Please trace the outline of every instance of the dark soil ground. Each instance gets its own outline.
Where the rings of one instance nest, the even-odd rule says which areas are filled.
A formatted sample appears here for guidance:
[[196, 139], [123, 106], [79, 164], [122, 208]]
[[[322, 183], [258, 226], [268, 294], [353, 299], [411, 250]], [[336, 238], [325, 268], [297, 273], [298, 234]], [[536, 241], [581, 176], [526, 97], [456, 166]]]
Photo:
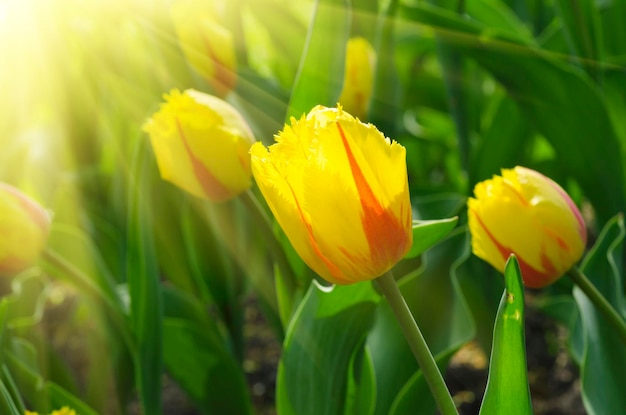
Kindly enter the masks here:
[[[578, 368], [572, 363], [565, 347], [566, 331], [531, 306], [526, 308], [526, 341], [529, 379], [535, 415], [586, 415], [581, 399]], [[243, 365], [256, 414], [261, 415], [276, 415], [274, 398], [276, 381], [276, 369], [280, 358], [281, 346], [273, 330], [267, 323], [254, 298], [250, 297], [245, 304], [245, 333], [246, 351]], [[478, 414], [487, 378], [488, 358], [476, 342], [469, 342], [452, 359], [445, 377], [455, 400], [459, 406], [461, 415], [471, 415]], [[164, 376], [163, 383], [163, 413], [169, 415], [197, 415], [201, 414], [174, 382]], [[47, 321], [62, 322], [73, 307], [61, 307], [62, 315], [48, 314]], [[66, 342], [59, 352], [67, 357], [76, 356], [76, 352], [68, 351]], [[134, 415], [140, 413], [139, 404], [133, 403], [129, 412]], [[79, 371], [80, 362], [72, 358], [70, 365]], [[54, 331], [59, 328], [49, 327]]]
[[[529, 306], [526, 311], [526, 342], [529, 379], [534, 411], [536, 415], [586, 415], [581, 398], [578, 369], [572, 362], [565, 347], [566, 332], [549, 318]], [[273, 332], [266, 324], [254, 301], [249, 301], [246, 306], [246, 336], [248, 343], [246, 358], [244, 365], [249, 382], [251, 395], [259, 415], [276, 415], [274, 404], [276, 369], [280, 355], [280, 346]], [[446, 381], [460, 410], [460, 415], [473, 415], [478, 414], [487, 379], [488, 358], [476, 343], [470, 342], [454, 356], [445, 375]]]

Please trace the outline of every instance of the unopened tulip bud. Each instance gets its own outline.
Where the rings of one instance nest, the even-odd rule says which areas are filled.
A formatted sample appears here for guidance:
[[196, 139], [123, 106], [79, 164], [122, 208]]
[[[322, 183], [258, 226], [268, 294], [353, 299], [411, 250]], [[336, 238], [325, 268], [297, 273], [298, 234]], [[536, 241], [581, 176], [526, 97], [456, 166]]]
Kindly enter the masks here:
[[344, 84], [339, 101], [345, 110], [361, 120], [366, 120], [368, 108], [370, 101], [373, 87], [376, 63], [376, 54], [373, 47], [365, 38], [360, 37], [356, 37], [349, 40], [346, 47]]
[[387, 138], [371, 124], [364, 124], [340, 108], [317, 106], [299, 120], [293, 119], [276, 137], [276, 143], [267, 148], [258, 142], [251, 147], [253, 175], [271, 210], [295, 249], [307, 265], [323, 278], [334, 284], [348, 284], [379, 277], [393, 267], [412, 246], [412, 225], [406, 165], [405, 147]]
[[532, 288], [539, 288], [551, 284], [575, 264], [581, 257], [584, 251], [587, 237], [585, 225], [580, 212], [566, 192], [555, 182], [536, 171], [519, 166], [512, 169], [502, 169], [502, 176], [497, 176], [477, 184], [474, 190], [475, 197], [468, 200], [469, 216], [469, 226], [472, 237], [472, 249], [475, 254], [502, 272], [508, 257], [512, 252], [517, 256], [525, 285]]
[[15, 188], [0, 182], [0, 276], [10, 276], [18, 273], [33, 265], [45, 247], [50, 225], [50, 216], [39, 204]]
[[251, 176], [249, 148], [255, 141], [252, 131], [240, 113], [232, 106], [219, 98], [190, 89], [182, 93], [177, 90], [172, 90], [169, 95], [165, 95], [166, 102], [162, 104], [160, 110], [149, 119], [144, 126], [144, 130], [149, 134], [162, 178], [173, 183], [194, 195], [215, 202], [223, 201], [233, 198], [251, 186]]
[[215, 11], [205, 2], [194, 0], [178, 0], [172, 7], [172, 17], [175, 30], [184, 55], [192, 67], [211, 85], [218, 96], [224, 96], [233, 89], [236, 82], [237, 63], [233, 37], [230, 31], [219, 23]]

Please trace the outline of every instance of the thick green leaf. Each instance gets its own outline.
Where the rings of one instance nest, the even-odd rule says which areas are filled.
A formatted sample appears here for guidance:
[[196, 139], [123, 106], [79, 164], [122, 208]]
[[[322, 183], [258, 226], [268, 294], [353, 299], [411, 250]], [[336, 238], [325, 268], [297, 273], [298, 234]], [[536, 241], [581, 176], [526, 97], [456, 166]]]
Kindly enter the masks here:
[[581, 59], [581, 63], [590, 75], [595, 78], [599, 76], [600, 72], [600, 65], [603, 61], [603, 44], [602, 33], [599, 26], [599, 14], [596, 0], [557, 0], [556, 3], [558, 12], [564, 27], [566, 36], [573, 53]]
[[215, 333], [209, 333], [204, 326], [184, 319], [174, 318], [165, 318], [163, 325], [163, 342], [164, 360], [169, 373], [198, 404], [204, 414], [250, 414], [252, 410], [243, 372], [231, 353], [225, 349], [223, 343], [219, 342]]
[[[613, 414], [622, 413], [626, 407], [626, 377], [626, 348], [611, 326], [593, 304], [577, 286], [574, 290], [574, 297], [578, 305], [582, 321], [584, 340], [584, 349], [581, 364], [581, 382], [583, 399], [586, 408], [590, 414]], [[625, 229], [622, 215], [618, 215], [605, 226], [598, 240], [584, 260], [581, 270], [621, 315], [626, 315], [623, 279], [623, 260]]]
[[298, 119], [316, 105], [335, 106], [340, 95], [344, 76], [344, 59], [346, 46], [350, 32], [350, 8], [348, 0], [317, 0], [314, 7], [313, 16], [296, 79], [293, 87], [287, 115], [287, 122], [292, 116]]
[[391, 0], [379, 14], [376, 29], [376, 40], [373, 44], [376, 48], [377, 62], [373, 92], [369, 109], [368, 119], [381, 131], [388, 137], [396, 138], [398, 134], [398, 126], [402, 112], [400, 106], [401, 90], [396, 59], [396, 45], [395, 41], [396, 31], [395, 15], [399, 4], [399, 0]]
[[155, 165], [147, 142], [142, 141], [137, 144], [137, 149], [131, 170], [131, 184], [129, 188], [128, 229], [127, 242], [126, 273], [131, 303], [131, 319], [137, 346], [135, 357], [136, 373], [136, 382], [143, 411], [147, 414], [161, 414], [162, 337], [162, 313], [160, 279], [153, 241], [151, 215], [152, 207], [150, 201], [151, 179], [154, 175]]
[[510, 97], [503, 97], [499, 102], [490, 121], [489, 127], [487, 128], [470, 164], [470, 186], [474, 185], [480, 181], [488, 179], [495, 174], [500, 174], [500, 169], [504, 167], [512, 167], [520, 163], [523, 146], [531, 131], [527, 123], [522, 117], [518, 108]]
[[456, 217], [438, 220], [413, 220], [413, 244], [410, 250], [405, 256], [405, 258], [413, 258], [419, 255], [435, 244], [448, 234], [454, 227], [458, 221], [458, 217]]
[[[373, 323], [375, 306], [380, 297], [373, 289], [370, 283], [360, 283], [347, 286], [335, 286], [331, 289], [320, 287], [314, 280], [294, 315], [287, 332], [283, 347], [283, 352], [279, 366], [277, 382], [277, 408], [280, 415], [326, 415], [343, 414], [346, 407], [354, 406], [347, 401], [350, 368], [360, 367], [361, 363], [356, 360], [352, 361], [354, 355], [363, 345], [366, 333]], [[370, 381], [366, 375], [364, 388], [370, 388]]]
[[508, 414], [513, 415], [525, 415], [533, 413], [528, 383], [525, 347], [524, 324], [524, 288], [518, 262], [512, 255], [507, 262], [504, 274], [506, 288], [501, 300], [495, 323], [493, 345], [491, 353], [487, 386], [479, 414], [486, 415]]
[[491, 73], [517, 103], [525, 117], [545, 136], [558, 154], [567, 173], [576, 179], [594, 206], [601, 222], [605, 222], [626, 205], [626, 196], [624, 182], [624, 169], [619, 142], [603, 98], [587, 77], [567, 64], [536, 48], [523, 43], [523, 39], [518, 37], [510, 40], [510, 36], [493, 37], [488, 27], [437, 8], [421, 5], [405, 7], [406, 16], [413, 21], [429, 25], [441, 32], [443, 38], [456, 48], [466, 53]]

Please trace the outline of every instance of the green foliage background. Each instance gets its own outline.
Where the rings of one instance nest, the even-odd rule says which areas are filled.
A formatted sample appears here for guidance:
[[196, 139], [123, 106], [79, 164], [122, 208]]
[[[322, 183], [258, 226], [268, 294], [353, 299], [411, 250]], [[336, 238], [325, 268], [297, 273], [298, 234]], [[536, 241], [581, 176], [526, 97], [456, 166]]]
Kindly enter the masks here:
[[[254, 293], [284, 348], [278, 372], [276, 400], [280, 414], [396, 414], [435, 413], [429, 392], [386, 303], [369, 283], [323, 290], [276, 228], [299, 282], [297, 293], [282, 287], [257, 225], [239, 199], [217, 205], [205, 203], [160, 180], [142, 124], [157, 109], [163, 93], [173, 88], [211, 91], [211, 85], [187, 64], [172, 26], [169, 1], [8, 0], [0, 4], [0, 112], [0, 179], [20, 188], [54, 212], [54, 226], [42, 265], [2, 284], [0, 403], [5, 414], [22, 414], [27, 407], [43, 413], [70, 404], [81, 414], [125, 414], [134, 398], [148, 415], [161, 413], [161, 374], [167, 372], [204, 414], [245, 414], [254, 412], [243, 373], [243, 299]], [[238, 60], [237, 85], [226, 98], [246, 117], [259, 140], [269, 145], [290, 115], [299, 116], [317, 104], [335, 106], [343, 84], [345, 43], [352, 36], [365, 36], [377, 51], [376, 79], [367, 120], [405, 146], [414, 220], [427, 221], [459, 216], [457, 221], [421, 222], [415, 238], [428, 241], [394, 269], [406, 299], [442, 369], [465, 343], [475, 339], [488, 352], [498, 344], [525, 365], [520, 345], [499, 338], [498, 310], [505, 280], [470, 252], [464, 204], [474, 185], [505, 168], [521, 165], [538, 170], [563, 185], [583, 211], [593, 244], [583, 262], [583, 269], [624, 317], [624, 233], [626, 121], [626, 0], [477, 0], [428, 2], [403, 0], [233, 0], [216, 4], [219, 20], [234, 36]], [[619, 413], [624, 407], [626, 350], [583, 294], [566, 280], [536, 294], [543, 311], [568, 327], [570, 353], [580, 367], [584, 406], [590, 414]], [[484, 414], [499, 399], [518, 399], [524, 385], [515, 387], [489, 380], [494, 399], [485, 401]], [[44, 331], [54, 304], [71, 303], [71, 312], [60, 317], [64, 328], [53, 338]], [[57, 351], [81, 334], [79, 374]], [[507, 290], [515, 282], [507, 270]]]

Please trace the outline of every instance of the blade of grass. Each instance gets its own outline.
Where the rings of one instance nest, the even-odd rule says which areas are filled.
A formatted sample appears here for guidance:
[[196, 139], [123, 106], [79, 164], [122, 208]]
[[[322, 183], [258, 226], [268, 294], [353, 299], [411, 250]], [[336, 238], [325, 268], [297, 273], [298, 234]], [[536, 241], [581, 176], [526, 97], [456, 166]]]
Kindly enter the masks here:
[[136, 147], [130, 176], [129, 193], [126, 274], [131, 302], [131, 322], [135, 332], [137, 346], [135, 358], [136, 372], [136, 380], [141, 405], [145, 414], [158, 414], [162, 412], [161, 403], [162, 345], [162, 303], [157, 260], [154, 254], [153, 238], [151, 230], [150, 200], [151, 178], [155, 168], [151, 153], [146, 141], [139, 141]]

